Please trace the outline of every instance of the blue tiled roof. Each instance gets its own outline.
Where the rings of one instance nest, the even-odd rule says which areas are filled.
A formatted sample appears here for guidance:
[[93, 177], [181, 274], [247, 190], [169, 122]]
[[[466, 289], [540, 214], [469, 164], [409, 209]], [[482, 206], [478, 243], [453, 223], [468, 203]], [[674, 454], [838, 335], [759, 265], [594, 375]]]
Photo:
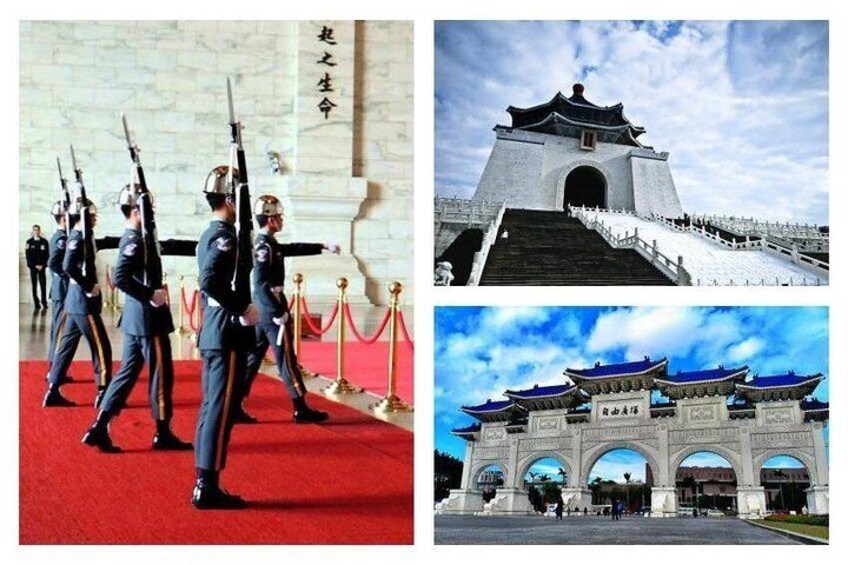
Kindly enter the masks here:
[[740, 386], [761, 389], [800, 386], [814, 381], [823, 379], [823, 375], [819, 374], [805, 376], [797, 375], [791, 371], [785, 374], [766, 376], [755, 376], [750, 380], [740, 384]]
[[824, 402], [814, 398], [810, 400], [803, 400], [800, 404], [801, 410], [822, 410], [829, 409], [829, 402]]
[[598, 362], [594, 367], [586, 369], [567, 369], [567, 372], [587, 378], [598, 378], [626, 374], [642, 373], [666, 361], [665, 358], [654, 361], [647, 357], [643, 361], [631, 362], [617, 364], [601, 365]]
[[748, 367], [744, 366], [736, 368], [725, 368], [720, 366], [719, 368], [706, 370], [685, 372], [679, 371], [675, 374], [669, 374], [657, 380], [669, 382], [676, 384], [689, 384], [701, 382], [715, 381], [722, 380], [734, 375], [747, 371]]
[[563, 385], [540, 386], [537, 385], [529, 389], [515, 391], [507, 390], [504, 395], [511, 396], [515, 396], [521, 398], [533, 398], [553, 396], [557, 396], [571, 392], [573, 392], [577, 387], [576, 385], [572, 385], [562, 384]]
[[468, 426], [452, 430], [451, 433], [455, 434], [459, 434], [472, 433], [479, 432], [481, 428], [481, 423], [475, 423]]
[[513, 401], [509, 400], [503, 401], [492, 401], [490, 400], [483, 404], [475, 406], [462, 406], [460, 410], [471, 412], [498, 412], [514, 405]]

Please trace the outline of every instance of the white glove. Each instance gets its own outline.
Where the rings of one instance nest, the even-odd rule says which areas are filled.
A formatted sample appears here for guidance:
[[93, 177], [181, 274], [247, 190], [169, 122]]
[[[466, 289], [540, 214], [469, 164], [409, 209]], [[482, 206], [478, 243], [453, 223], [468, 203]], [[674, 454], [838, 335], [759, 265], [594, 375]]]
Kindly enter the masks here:
[[153, 295], [150, 301], [150, 304], [155, 307], [160, 307], [167, 303], [168, 295], [166, 290], [161, 288], [154, 290]]
[[340, 245], [336, 244], [331, 244], [327, 246], [328, 251], [332, 254], [340, 254], [341, 250], [341, 249]]
[[289, 319], [289, 315], [288, 313], [284, 313], [279, 317], [272, 318], [274, 323], [279, 326], [281, 326], [287, 323]]
[[259, 312], [257, 308], [252, 304], [250, 304], [243, 314], [239, 318], [239, 322], [244, 326], [253, 326], [257, 324], [259, 317]]
[[95, 284], [92, 289], [91, 292], [87, 293], [86, 294], [87, 297], [92, 298], [96, 297], [100, 295], [100, 288], [99, 284]]

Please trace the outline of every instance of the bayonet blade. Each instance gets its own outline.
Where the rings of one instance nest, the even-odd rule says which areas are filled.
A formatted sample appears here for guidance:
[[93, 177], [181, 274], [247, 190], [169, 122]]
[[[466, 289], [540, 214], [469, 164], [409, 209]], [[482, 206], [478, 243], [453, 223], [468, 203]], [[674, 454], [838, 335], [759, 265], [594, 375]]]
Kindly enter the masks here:
[[126, 117], [124, 113], [121, 113], [121, 118], [126, 139], [128, 147], [132, 147], [131, 136]]
[[75, 171], [78, 170], [77, 162], [73, 145], [71, 143], [70, 147], [70, 151], [72, 160], [72, 166]]
[[64, 180], [64, 176], [63, 173], [59, 156], [57, 154], [56, 161], [60, 177], [60, 180]]
[[235, 124], [236, 122], [235, 116], [233, 99], [231, 81], [229, 77], [227, 77], [227, 88], [228, 102], [229, 116], [230, 124]]

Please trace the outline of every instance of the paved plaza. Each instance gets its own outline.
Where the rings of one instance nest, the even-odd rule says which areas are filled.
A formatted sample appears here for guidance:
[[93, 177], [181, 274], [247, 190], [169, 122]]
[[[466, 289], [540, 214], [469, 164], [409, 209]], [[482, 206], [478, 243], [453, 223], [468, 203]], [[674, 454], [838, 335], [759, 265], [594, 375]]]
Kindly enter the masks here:
[[754, 526], [736, 518], [650, 518], [631, 516], [614, 522], [608, 517], [591, 516], [564, 517], [562, 521], [540, 516], [490, 517], [442, 515], [435, 517], [435, 544], [501, 544], [512, 545], [566, 544], [579, 545], [608, 544], [624, 545], [632, 544], [798, 544], [794, 541], [776, 533]]

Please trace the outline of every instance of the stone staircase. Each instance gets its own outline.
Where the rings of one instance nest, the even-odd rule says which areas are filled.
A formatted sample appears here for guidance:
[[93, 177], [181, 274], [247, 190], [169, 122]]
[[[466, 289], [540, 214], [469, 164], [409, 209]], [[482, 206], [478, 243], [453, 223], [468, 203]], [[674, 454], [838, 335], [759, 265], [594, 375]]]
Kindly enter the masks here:
[[[614, 249], [596, 232], [588, 229], [577, 219], [568, 217], [564, 212], [511, 209], [507, 209], [504, 214], [497, 240], [490, 250], [481, 279], [480, 285], [585, 285], [589, 286], [612, 285], [672, 285], [675, 284], [655, 268], [634, 249]], [[509, 238], [504, 240], [500, 236], [504, 230], [508, 231]]]

